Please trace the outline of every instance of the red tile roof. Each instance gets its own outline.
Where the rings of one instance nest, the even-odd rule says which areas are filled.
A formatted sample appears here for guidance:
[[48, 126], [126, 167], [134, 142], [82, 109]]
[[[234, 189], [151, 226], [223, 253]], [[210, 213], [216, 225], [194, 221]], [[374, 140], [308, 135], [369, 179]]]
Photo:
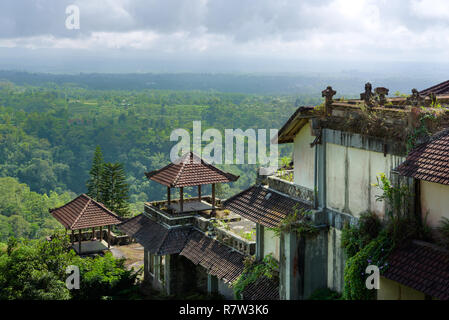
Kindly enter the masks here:
[[197, 230], [190, 226], [170, 228], [169, 229], [154, 221], [142, 214], [141, 214], [118, 225], [119, 230], [136, 239], [138, 243], [142, 244], [146, 250], [153, 254], [159, 255], [176, 254], [178, 253], [191, 261], [195, 264], [200, 265], [207, 269], [208, 273], [222, 279], [226, 282], [232, 282], [243, 272], [243, 260], [245, 256], [241, 253], [227, 246]]
[[174, 254], [178, 253], [183, 249], [186, 242], [191, 231], [191, 227], [181, 227], [167, 228], [156, 222], [141, 213], [140, 215], [131, 218], [117, 226], [119, 230], [134, 238], [147, 250], [152, 254], [161, 255]]
[[279, 300], [279, 279], [275, 277], [270, 279], [265, 276], [258, 278], [255, 282], [251, 283], [243, 290], [242, 295], [243, 300]]
[[312, 209], [310, 205], [268, 188], [260, 185], [255, 185], [235, 195], [224, 202], [223, 207], [232, 211], [240, 215], [249, 220], [270, 228], [277, 227], [284, 218], [288, 215], [294, 213], [294, 208], [308, 210]]
[[245, 257], [243, 254], [209, 237], [203, 233], [196, 230], [193, 230], [184, 248], [180, 254], [188, 259], [198, 266], [198, 264], [206, 269], [208, 273], [220, 279], [223, 279], [225, 283], [233, 283], [243, 271], [244, 267], [243, 261]]
[[413, 241], [407, 245], [394, 251], [388, 258], [388, 267], [383, 276], [391, 280], [395, 281], [412, 288], [432, 297], [444, 300], [449, 300], [449, 252], [431, 244], [419, 241]]
[[224, 172], [210, 164], [207, 163], [192, 152], [190, 152], [181, 157], [176, 161], [158, 170], [146, 173], [145, 174], [149, 179], [170, 187], [183, 187], [217, 183], [223, 183], [235, 181], [240, 177], [230, 173]]
[[397, 169], [401, 175], [412, 177], [418, 179], [441, 184], [449, 185], [449, 130], [446, 130], [435, 135], [427, 142], [420, 145], [409, 153], [406, 159]]
[[82, 194], [68, 203], [58, 208], [50, 209], [49, 212], [65, 227], [70, 230], [74, 230], [88, 228], [111, 225], [115, 225], [122, 222], [121, 218], [107, 208], [101, 203], [96, 201], [85, 194]]
[[449, 92], [449, 80], [443, 82], [428, 88], [423, 90], [419, 92], [421, 96], [422, 95], [429, 95], [430, 93], [434, 93], [435, 95], [444, 94], [448, 94]]

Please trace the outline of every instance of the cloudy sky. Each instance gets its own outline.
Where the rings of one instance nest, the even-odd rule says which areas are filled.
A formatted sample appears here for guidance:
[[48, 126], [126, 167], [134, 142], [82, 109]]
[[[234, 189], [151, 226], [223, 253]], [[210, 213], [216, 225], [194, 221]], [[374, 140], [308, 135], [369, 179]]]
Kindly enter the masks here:
[[[162, 63], [177, 65], [180, 61], [209, 60], [232, 64], [238, 61], [263, 61], [274, 66], [287, 61], [309, 61], [317, 63], [374, 62], [372, 61], [445, 63], [449, 54], [449, 0], [380, 0], [374, 1], [352, 0], [316, 0], [312, 1], [290, 0], [0, 0], [0, 67], [30, 66], [35, 62], [49, 66], [53, 63], [66, 63], [70, 60], [82, 61], [97, 65], [109, 59], [116, 61], [165, 61]], [[80, 30], [70, 30], [66, 28], [66, 8], [70, 5], [76, 5], [80, 11]]]

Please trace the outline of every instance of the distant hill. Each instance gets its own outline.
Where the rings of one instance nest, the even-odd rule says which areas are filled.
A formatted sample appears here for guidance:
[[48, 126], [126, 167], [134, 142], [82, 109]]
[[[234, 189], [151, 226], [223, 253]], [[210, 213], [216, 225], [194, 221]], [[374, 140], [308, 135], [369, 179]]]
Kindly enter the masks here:
[[18, 85], [49, 86], [53, 84], [60, 86], [70, 86], [100, 90], [136, 90], [151, 89], [174, 90], [194, 90], [257, 94], [286, 94], [290, 95], [305, 94], [319, 95], [326, 86], [330, 85], [337, 90], [337, 96], [353, 97], [362, 92], [366, 82], [370, 81], [375, 86], [384, 86], [390, 89], [390, 95], [397, 91], [409, 94], [412, 88], [423, 89], [447, 79], [412, 79], [400, 76], [394, 77], [375, 77], [355, 71], [351, 72], [348, 71], [333, 75], [305, 74], [222, 74], [200, 73], [171, 73], [167, 74], [147, 73], [107, 74], [96, 73], [66, 74], [34, 73], [19, 71], [0, 71], [0, 80], [7, 80]]

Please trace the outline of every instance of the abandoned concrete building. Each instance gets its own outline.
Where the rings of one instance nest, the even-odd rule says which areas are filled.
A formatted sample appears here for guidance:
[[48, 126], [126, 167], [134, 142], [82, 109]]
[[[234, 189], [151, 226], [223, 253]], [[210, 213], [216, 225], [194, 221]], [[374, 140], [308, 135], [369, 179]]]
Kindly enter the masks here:
[[[259, 260], [271, 252], [280, 261], [279, 295], [281, 299], [307, 299], [314, 290], [326, 287], [342, 293], [344, 285], [345, 254], [341, 244], [342, 229], [346, 223], [354, 226], [362, 213], [371, 212], [383, 218], [385, 214], [385, 202], [376, 201], [382, 192], [373, 186], [379, 174], [383, 173], [396, 183], [407, 183], [413, 195], [409, 207], [403, 209], [411, 214], [418, 210], [426, 215], [433, 228], [441, 217], [449, 217], [447, 212], [449, 191], [446, 186], [449, 182], [447, 136], [435, 138], [430, 144], [423, 144], [417, 149], [412, 148], [429, 139], [428, 135], [448, 127], [449, 121], [445, 107], [449, 102], [449, 95], [430, 92], [423, 96], [414, 89], [410, 97], [387, 98], [388, 88], [376, 88], [374, 94], [368, 82], [360, 99], [332, 99], [336, 92], [330, 87], [323, 91], [324, 102], [321, 106], [299, 107], [281, 129], [278, 138], [279, 143], [293, 143], [293, 172], [279, 172], [275, 175], [259, 178], [257, 184], [224, 202], [224, 206], [257, 224], [257, 244], [256, 255]], [[446, 271], [449, 260], [449, 254], [445, 251], [421, 242], [414, 242], [411, 247], [398, 249], [393, 253], [391, 266], [381, 279], [381, 289], [377, 293], [377, 299], [447, 298], [449, 291], [449, 277]], [[298, 238], [296, 232], [285, 232], [276, 237], [270, 227], [292, 212], [294, 207], [310, 210], [312, 220], [319, 231], [318, 236]], [[412, 261], [421, 278], [415, 285], [411, 285], [416, 276], [409, 268]], [[432, 87], [442, 90], [447, 87], [443, 84]], [[433, 259], [440, 261], [439, 265], [430, 266]], [[408, 149], [415, 150], [406, 159]], [[424, 136], [417, 133], [426, 131]]]
[[[146, 174], [148, 178], [167, 187], [167, 200], [145, 203], [144, 213], [118, 225], [119, 229], [136, 239], [145, 249], [144, 269], [146, 282], [168, 294], [180, 294], [193, 291], [222, 294], [227, 299], [234, 298], [231, 284], [244, 272], [244, 260], [253, 255], [258, 262], [271, 255], [279, 262], [278, 278], [261, 277], [247, 286], [242, 295], [242, 299], [307, 299], [317, 289], [328, 288], [338, 292], [343, 292], [346, 257], [341, 244], [342, 229], [347, 225], [357, 225], [362, 214], [370, 212], [385, 220], [388, 204], [379, 200], [382, 191], [375, 187], [379, 174], [384, 174], [396, 185], [405, 185], [410, 191], [408, 202], [401, 209], [405, 215], [418, 215], [426, 221], [437, 237], [440, 219], [449, 217], [449, 131], [444, 130], [449, 127], [449, 95], [445, 91], [449, 85], [441, 84], [419, 92], [415, 88], [409, 97], [387, 97], [389, 89], [381, 87], [373, 89], [368, 82], [359, 99], [333, 99], [336, 92], [330, 86], [321, 93], [326, 100], [320, 106], [300, 106], [279, 131], [277, 142], [281, 144], [293, 143], [293, 170], [280, 170], [269, 176], [259, 175], [254, 185], [224, 201], [215, 198], [215, 184], [235, 181], [238, 177], [220, 170], [191, 153], [161, 169]], [[390, 266], [380, 279], [380, 288], [376, 293], [377, 299], [449, 299], [448, 251], [433, 243], [410, 241], [394, 250], [389, 258]], [[301, 216], [316, 228], [314, 236], [301, 235], [295, 230], [275, 232], [285, 219], [298, 212], [309, 213]], [[198, 197], [184, 199], [183, 187], [198, 186]], [[201, 196], [201, 185], [212, 184], [212, 196]], [[179, 199], [171, 199], [170, 188], [179, 188]], [[255, 235], [248, 237], [255, 228]]]

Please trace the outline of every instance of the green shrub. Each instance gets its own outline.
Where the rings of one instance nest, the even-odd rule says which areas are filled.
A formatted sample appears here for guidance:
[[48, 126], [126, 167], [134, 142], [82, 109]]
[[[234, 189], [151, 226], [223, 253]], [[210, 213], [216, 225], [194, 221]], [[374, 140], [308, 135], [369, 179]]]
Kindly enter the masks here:
[[316, 290], [309, 296], [308, 300], [340, 300], [341, 298], [341, 294], [328, 288], [321, 288]]

